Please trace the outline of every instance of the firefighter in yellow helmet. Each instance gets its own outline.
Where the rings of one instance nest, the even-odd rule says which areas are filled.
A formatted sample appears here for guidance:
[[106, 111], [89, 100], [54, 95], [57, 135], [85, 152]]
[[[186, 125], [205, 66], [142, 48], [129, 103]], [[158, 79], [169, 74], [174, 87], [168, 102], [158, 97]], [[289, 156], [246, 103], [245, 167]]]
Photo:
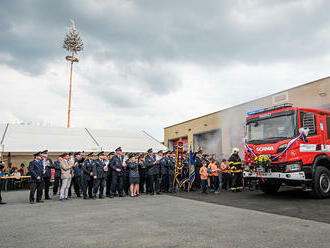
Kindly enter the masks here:
[[242, 191], [243, 187], [243, 168], [242, 164], [241, 159], [239, 156], [239, 149], [237, 148], [233, 148], [232, 154], [228, 160], [229, 163], [232, 180], [231, 186], [231, 190], [234, 192], [238, 192]]

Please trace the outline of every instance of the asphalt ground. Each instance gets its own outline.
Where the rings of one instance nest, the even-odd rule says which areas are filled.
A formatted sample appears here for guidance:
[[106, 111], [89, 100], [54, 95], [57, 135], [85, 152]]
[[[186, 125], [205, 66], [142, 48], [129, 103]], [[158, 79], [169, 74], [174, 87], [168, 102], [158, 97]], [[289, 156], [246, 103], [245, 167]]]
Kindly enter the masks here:
[[265, 194], [261, 191], [257, 190], [253, 191], [246, 191], [238, 193], [234, 193], [229, 191], [223, 191], [219, 194], [210, 193], [206, 195], [199, 192], [180, 192], [175, 194], [175, 196], [193, 200], [240, 208], [253, 210], [286, 216], [295, 217], [303, 219], [316, 221], [330, 224], [330, 199], [313, 199], [308, 192], [305, 192], [298, 188], [282, 187], [278, 193], [270, 195]]
[[[28, 191], [4, 192], [3, 197], [9, 204], [0, 206], [0, 247], [21, 247], [28, 248], [55, 247], [90, 248], [109, 247], [241, 247], [247, 248], [284, 247], [329, 247], [330, 241], [330, 224], [258, 211], [211, 203], [203, 201], [208, 198], [232, 198], [238, 201], [251, 193], [242, 193], [235, 195], [224, 193], [220, 195], [206, 195], [204, 200], [194, 200], [168, 195], [143, 196], [135, 198], [126, 197], [122, 198], [89, 200], [75, 199], [67, 201], [58, 201], [56, 196], [52, 201], [32, 205], [28, 204]], [[198, 197], [202, 195], [197, 193], [179, 193], [175, 196], [185, 195]]]

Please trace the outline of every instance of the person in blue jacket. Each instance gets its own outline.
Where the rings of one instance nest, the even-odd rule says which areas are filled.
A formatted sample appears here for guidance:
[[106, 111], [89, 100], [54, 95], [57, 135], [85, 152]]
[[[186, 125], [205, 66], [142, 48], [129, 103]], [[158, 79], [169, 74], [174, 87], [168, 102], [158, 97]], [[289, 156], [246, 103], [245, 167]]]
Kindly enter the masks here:
[[53, 166], [55, 170], [54, 181], [53, 192], [53, 196], [56, 196], [58, 192], [60, 182], [61, 178], [61, 172], [60, 163], [63, 158], [60, 156], [59, 155], [58, 160], [56, 160], [53, 164]]
[[107, 167], [104, 161], [104, 153], [103, 151], [99, 153], [98, 154], [98, 159], [94, 160], [93, 163], [93, 176], [94, 180], [93, 189], [93, 199], [96, 199], [97, 195], [98, 192], [99, 194], [99, 198], [102, 199], [104, 198], [103, 191], [104, 193], [105, 182], [107, 170]]
[[122, 149], [123, 148], [119, 147], [115, 150], [116, 154], [113, 158], [110, 166], [112, 170], [112, 178], [111, 183], [112, 181], [110, 193], [110, 198], [113, 198], [116, 192], [116, 189], [118, 189], [119, 197], [123, 197], [123, 177], [127, 174], [123, 174], [126, 173], [125, 169], [127, 165], [126, 164], [124, 160], [124, 156], [122, 154]]
[[[92, 152], [87, 155], [87, 159], [85, 159], [82, 165], [82, 187], [83, 197], [85, 200], [90, 199], [92, 198], [93, 184], [93, 152]], [[88, 199], [87, 194], [87, 192], [89, 197]]]
[[177, 152], [173, 151], [171, 157], [170, 156], [168, 162], [169, 184], [169, 192], [171, 193], [176, 192], [176, 181], [174, 181], [175, 174], [176, 158], [176, 153]]
[[115, 152], [110, 152], [108, 155], [108, 157], [106, 161], [105, 162], [107, 166], [108, 170], [107, 172], [106, 185], [106, 196], [109, 197], [110, 197], [111, 180], [112, 176], [112, 170], [110, 166], [111, 166], [111, 163], [113, 156], [114, 158]]
[[75, 163], [73, 177], [73, 184], [75, 193], [79, 199], [81, 197], [82, 187], [82, 165], [84, 161], [84, 159], [81, 154], [81, 152], [75, 152], [74, 155], [75, 159]]
[[43, 176], [46, 172], [43, 165], [41, 161], [42, 157], [41, 156], [41, 152], [39, 152], [34, 154], [34, 160], [32, 160], [29, 164], [29, 172], [31, 176], [30, 181], [31, 181], [30, 190], [30, 194], [29, 201], [30, 199], [30, 204], [34, 204], [35, 198], [35, 193], [37, 190], [37, 195], [36, 202], [40, 203], [44, 202], [40, 199], [42, 199], [43, 187], [44, 186], [43, 181]]
[[162, 157], [159, 162], [160, 170], [160, 178], [161, 178], [160, 182], [160, 186], [161, 192], [168, 192], [168, 186], [167, 188], [168, 180], [168, 169], [167, 165], [168, 163], [168, 159], [167, 154], [170, 152], [166, 151], [168, 152], [164, 152]]
[[41, 159], [41, 161], [45, 172], [43, 175], [44, 186], [45, 196], [45, 200], [51, 200], [49, 193], [51, 174], [51, 169], [54, 168], [52, 160], [49, 158], [48, 157], [48, 150], [45, 150], [41, 152], [42, 161]]
[[130, 193], [131, 198], [132, 197], [140, 195], [139, 194], [139, 185], [140, 181], [139, 170], [139, 166], [137, 162], [137, 160], [134, 154], [131, 154], [127, 163], [127, 165], [129, 172]]
[[159, 169], [158, 162], [156, 159], [156, 157], [153, 152], [152, 148], [151, 148], [147, 150], [148, 155], [145, 158], [145, 162], [147, 169], [147, 174], [149, 179], [150, 191], [150, 195], [154, 195], [155, 190], [157, 194], [160, 194], [159, 179], [158, 177], [159, 173]]

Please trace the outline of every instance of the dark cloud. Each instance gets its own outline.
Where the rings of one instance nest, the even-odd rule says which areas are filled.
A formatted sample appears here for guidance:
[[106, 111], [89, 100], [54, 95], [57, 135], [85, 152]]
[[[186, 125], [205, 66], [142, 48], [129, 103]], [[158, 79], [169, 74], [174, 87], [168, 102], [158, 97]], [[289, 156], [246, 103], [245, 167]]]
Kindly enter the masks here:
[[[330, 2], [326, 1], [206, 1], [154, 1], [150, 0], [140, 1], [77, 1], [59, 0], [55, 1], [33, 0], [5, 0], [0, 2], [0, 52], [10, 54], [13, 60], [5, 62], [13, 67], [32, 74], [42, 73], [48, 62], [65, 55], [64, 51], [61, 47], [66, 28], [70, 24], [69, 19], [74, 18], [86, 44], [85, 54], [96, 57], [100, 60], [106, 60], [110, 58], [117, 61], [128, 62], [135, 60], [151, 63], [159, 61], [186, 61], [217, 66], [225, 65], [238, 61], [242, 63], [267, 63], [278, 61], [299, 60], [313, 56], [321, 56], [328, 53], [330, 19], [328, 13]], [[145, 76], [146, 80], [156, 81], [153, 74]], [[171, 81], [161, 83], [164, 79], [160, 79], [160, 88]]]

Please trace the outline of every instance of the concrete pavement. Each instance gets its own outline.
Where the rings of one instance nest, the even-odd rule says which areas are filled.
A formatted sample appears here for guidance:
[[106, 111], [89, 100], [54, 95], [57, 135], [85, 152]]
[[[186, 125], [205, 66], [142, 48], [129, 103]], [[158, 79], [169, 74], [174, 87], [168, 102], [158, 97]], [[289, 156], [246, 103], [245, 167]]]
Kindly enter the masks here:
[[330, 241], [330, 224], [266, 213], [258, 211], [226, 206], [165, 195], [157, 196], [144, 196], [136, 198], [124, 198], [89, 200], [75, 199], [63, 202], [54, 200], [39, 204], [32, 205], [28, 204], [28, 191], [3, 193], [4, 198], [9, 204], [0, 206], [0, 247], [74, 247], [163, 247], [254, 247], [329, 247]]

